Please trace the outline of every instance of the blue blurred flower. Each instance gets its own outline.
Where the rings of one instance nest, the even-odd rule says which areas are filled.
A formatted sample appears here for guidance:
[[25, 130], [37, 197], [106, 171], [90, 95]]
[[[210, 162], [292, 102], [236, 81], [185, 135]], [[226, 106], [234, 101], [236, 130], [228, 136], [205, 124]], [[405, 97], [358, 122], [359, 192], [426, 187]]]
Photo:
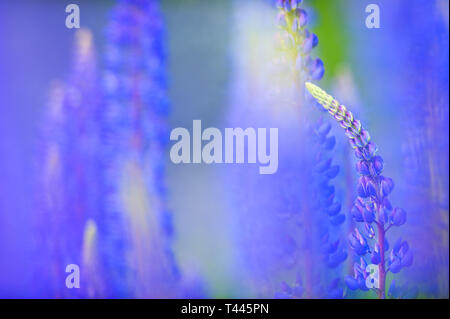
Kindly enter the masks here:
[[106, 104], [102, 119], [103, 147], [105, 173], [104, 178], [104, 187], [106, 198], [102, 216], [101, 239], [105, 247], [103, 253], [106, 267], [111, 273], [111, 295], [115, 297], [154, 297], [175, 296], [174, 288], [179, 275], [171, 245], [174, 232], [171, 213], [167, 208], [166, 197], [164, 153], [168, 140], [168, 131], [167, 116], [169, 112], [169, 104], [167, 94], [166, 63], [163, 41], [165, 32], [158, 0], [120, 0], [111, 13], [107, 35], [106, 70], [104, 76], [104, 85]]
[[[332, 152], [336, 144], [336, 138], [330, 134], [331, 124], [321, 120], [305, 133], [310, 135], [311, 153], [314, 157], [312, 173], [309, 177], [313, 186], [310, 190], [312, 197], [304, 210], [304, 218], [312, 229], [306, 231], [312, 233], [307, 240], [308, 243], [304, 249], [311, 250], [307, 258], [312, 259], [317, 250], [323, 254], [320, 263], [313, 271], [307, 267], [303, 274], [310, 283], [307, 287], [307, 297], [339, 298], [343, 297], [343, 290], [339, 285], [339, 279], [333, 278], [332, 284], [326, 283], [329, 278], [330, 269], [335, 269], [347, 259], [347, 253], [340, 239], [340, 227], [345, 221], [345, 215], [341, 213], [341, 205], [335, 198], [335, 188], [332, 184], [332, 180], [339, 174], [339, 166], [333, 163]], [[311, 57], [312, 50], [319, 44], [318, 36], [307, 29], [307, 12], [299, 6], [301, 1], [278, 1], [277, 6], [280, 11], [278, 16], [279, 26], [282, 31], [283, 44], [281, 51], [286, 55], [286, 61], [295, 61], [295, 66], [290, 64], [290, 68], [294, 73], [294, 77], [298, 77], [301, 82], [313, 80], [320, 80], [324, 74], [324, 65], [321, 59]], [[308, 104], [315, 101], [307, 100]], [[303, 90], [302, 86], [296, 89]]]

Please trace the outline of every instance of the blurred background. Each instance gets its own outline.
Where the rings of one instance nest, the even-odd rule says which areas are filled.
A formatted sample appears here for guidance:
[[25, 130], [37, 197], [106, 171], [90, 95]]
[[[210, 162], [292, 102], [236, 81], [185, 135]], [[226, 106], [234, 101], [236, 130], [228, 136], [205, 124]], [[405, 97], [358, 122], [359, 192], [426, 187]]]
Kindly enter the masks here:
[[[345, 286], [344, 277], [353, 274], [353, 262], [359, 260], [350, 250], [346, 237], [354, 227], [350, 212], [356, 193], [355, 160], [341, 128], [313, 106], [304, 103], [302, 84], [286, 84], [288, 71], [277, 66], [278, 10], [273, 0], [121, 0], [95, 1], [79, 0], [81, 29], [69, 29], [65, 27], [67, 1], [1, 1], [0, 7], [0, 298], [262, 298], [283, 297], [306, 298], [375, 298], [374, 292], [353, 292]], [[301, 7], [308, 13], [308, 28], [320, 39], [314, 54], [322, 59], [326, 71], [320, 84], [353, 111], [376, 142], [385, 164], [384, 173], [396, 182], [390, 201], [407, 212], [407, 224], [391, 230], [392, 244], [399, 237], [408, 240], [415, 262], [397, 275], [390, 297], [419, 298], [449, 298], [449, 208], [448, 193], [449, 133], [448, 58], [449, 0], [379, 0], [381, 28], [369, 29], [365, 26], [367, 1], [304, 0]], [[255, 165], [172, 164], [169, 157], [170, 129], [181, 126], [191, 130], [194, 118], [202, 120], [202, 127], [279, 127], [279, 171], [273, 175], [259, 175]], [[322, 219], [313, 201], [315, 177], [310, 172], [317, 154], [329, 151], [340, 171], [333, 180], [333, 197], [340, 203], [342, 220]], [[310, 131], [327, 121], [332, 123], [333, 149], [321, 150]], [[80, 289], [67, 289], [65, 284], [67, 264], [80, 265]], [[333, 259], [324, 261], [321, 243], [324, 235], [339, 240]], [[388, 289], [394, 276], [388, 276]]]

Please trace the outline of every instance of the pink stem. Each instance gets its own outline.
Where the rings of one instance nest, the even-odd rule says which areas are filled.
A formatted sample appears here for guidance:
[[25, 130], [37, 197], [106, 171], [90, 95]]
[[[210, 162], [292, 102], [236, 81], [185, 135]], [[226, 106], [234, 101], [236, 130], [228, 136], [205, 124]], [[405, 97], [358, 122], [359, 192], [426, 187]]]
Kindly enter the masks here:
[[380, 247], [380, 252], [381, 260], [379, 266], [379, 289], [377, 293], [380, 300], [381, 299], [385, 299], [385, 283], [386, 279], [385, 260], [385, 232], [384, 227], [382, 224], [378, 223], [377, 228], [378, 226], [378, 243]]

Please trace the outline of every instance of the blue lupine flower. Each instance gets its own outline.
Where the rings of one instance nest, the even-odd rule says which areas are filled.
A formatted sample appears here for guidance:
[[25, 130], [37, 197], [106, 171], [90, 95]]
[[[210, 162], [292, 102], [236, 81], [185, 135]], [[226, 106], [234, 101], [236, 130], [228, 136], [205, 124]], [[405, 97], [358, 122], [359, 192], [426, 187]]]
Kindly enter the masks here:
[[388, 262], [388, 270], [393, 273], [397, 273], [404, 267], [408, 267], [412, 264], [413, 260], [413, 253], [409, 250], [409, 246], [406, 241], [402, 241], [400, 237], [396, 243], [391, 251], [390, 256]]
[[[396, 183], [395, 198], [403, 202], [402, 207], [408, 214], [407, 228], [395, 231], [407, 237], [417, 263], [395, 278], [398, 288], [406, 287], [402, 280], [408, 280], [420, 288], [421, 295], [426, 297], [449, 298], [449, 248], [448, 239], [449, 201], [448, 180], [449, 172], [449, 89], [449, 46], [448, 1], [402, 1], [381, 0], [376, 2], [382, 8], [390, 8], [384, 11], [383, 23], [384, 35], [373, 39], [372, 45], [367, 45], [367, 30], [358, 27], [361, 21], [352, 18], [360, 15], [360, 9], [355, 6], [353, 1], [347, 1], [344, 11], [351, 26], [347, 29], [351, 32], [354, 53], [359, 57], [351, 60], [358, 75], [359, 87], [365, 88], [367, 97], [379, 116], [372, 118], [372, 124], [383, 144], [384, 152], [395, 150], [395, 154], [389, 154], [389, 170], [398, 177], [394, 179]], [[389, 69], [380, 71], [380, 63], [373, 63], [373, 47], [390, 48], [389, 50], [380, 50], [375, 60], [390, 65]], [[417, 16], [421, 16], [420, 23], [411, 23]], [[382, 157], [387, 162], [388, 157]]]
[[106, 57], [107, 70], [104, 77], [104, 84], [106, 95], [106, 105], [103, 121], [105, 181], [105, 192], [107, 196], [103, 217], [105, 221], [100, 230], [100, 234], [106, 248], [103, 252], [107, 267], [112, 273], [112, 296], [156, 297], [173, 296], [173, 286], [178, 276], [178, 272], [171, 247], [171, 237], [173, 233], [171, 214], [166, 206], [166, 191], [164, 175], [164, 149], [168, 141], [167, 115], [169, 111], [163, 41], [164, 29], [158, 1], [130, 0], [121, 0], [112, 12], [108, 33], [108, 43]]
[[[98, 183], [94, 182], [99, 180], [98, 164], [99, 132], [96, 118], [100, 108], [99, 81], [92, 35], [88, 29], [78, 29], [75, 35], [73, 66], [65, 82], [54, 82], [51, 89], [50, 109], [44, 120], [44, 126], [42, 131], [43, 157], [39, 167], [40, 179], [42, 183], [38, 216], [38, 241], [43, 241], [38, 245], [42, 250], [36, 251], [44, 263], [38, 270], [44, 286], [38, 288], [48, 293], [48, 297], [103, 297], [102, 275], [94, 272], [91, 266], [100, 264], [94, 254], [88, 255], [82, 253], [86, 246], [84, 232], [89, 221], [97, 218], [100, 197]], [[90, 281], [90, 289], [68, 290], [60, 284], [65, 278], [65, 266], [72, 263], [85, 268], [86, 280]]]
[[354, 276], [348, 276], [344, 279], [348, 287], [352, 290], [356, 290], [360, 289], [365, 291], [369, 289], [366, 286], [366, 281], [369, 274], [366, 270], [367, 264], [363, 258], [361, 256], [360, 261], [360, 263], [355, 263], [353, 268], [354, 270]]
[[373, 250], [371, 258], [371, 263], [377, 265], [381, 262], [380, 249], [380, 245], [377, 243], [376, 243], [374, 248], [374, 252]]
[[392, 212], [392, 213], [390, 217], [390, 221], [392, 225], [399, 226], [403, 225], [406, 221], [406, 213], [403, 209], [399, 208], [395, 208]]
[[358, 229], [354, 229], [356, 230], [348, 235], [350, 236], [348, 237], [350, 245], [355, 252], [359, 255], [364, 255], [367, 253], [369, 246], [368, 248], [367, 240], [363, 237], [365, 236], [361, 235]]
[[[314, 182], [312, 192], [314, 194], [309, 208], [304, 212], [306, 218], [314, 221], [315, 230], [309, 230], [313, 233], [317, 232], [319, 251], [323, 254], [322, 261], [325, 268], [324, 272], [329, 272], [329, 269], [337, 268], [347, 257], [347, 253], [341, 245], [339, 238], [339, 226], [345, 222], [345, 215], [341, 213], [341, 204], [335, 200], [335, 189], [331, 182], [339, 173], [339, 165], [333, 165], [331, 153], [336, 144], [336, 138], [330, 134], [331, 127], [330, 123], [320, 121], [309, 133], [313, 136], [312, 141], [316, 154], [316, 161], [313, 166], [313, 173], [310, 177]], [[291, 57], [295, 57], [295, 70], [301, 81], [320, 80], [324, 74], [324, 64], [319, 58], [313, 59], [311, 55], [312, 50], [319, 44], [318, 36], [306, 29], [307, 19], [307, 12], [300, 8], [301, 1], [278, 1], [277, 6], [280, 10], [278, 16], [279, 26], [282, 30], [283, 47], [281, 49], [286, 55], [288, 61], [292, 61]], [[313, 283], [314, 287], [308, 284], [307, 293], [308, 297], [341, 298], [343, 294], [343, 289], [339, 287], [339, 280], [334, 280], [331, 285], [322, 285], [317, 281]], [[313, 242], [316, 238], [309, 238], [308, 246], [314, 247]], [[315, 277], [310, 270], [305, 276]]]
[[[360, 175], [357, 188], [358, 197], [355, 202], [355, 206], [351, 211], [357, 222], [364, 222], [366, 233], [376, 241], [369, 246], [363, 235], [356, 229], [354, 233], [349, 235], [349, 243], [358, 255], [363, 256], [371, 253], [371, 259], [379, 264], [379, 282], [380, 286], [377, 290], [379, 298], [385, 298], [385, 283], [387, 270], [397, 274], [403, 267], [411, 266], [413, 260], [413, 256], [406, 242], [398, 241], [391, 253], [390, 259], [386, 262], [385, 254], [387, 250], [385, 235], [391, 226], [401, 226], [406, 220], [406, 213], [401, 209], [397, 208], [392, 211], [392, 207], [386, 197], [392, 190], [394, 186], [392, 180], [381, 175], [383, 168], [383, 161], [381, 157], [376, 155], [377, 147], [370, 139], [370, 135], [345, 107], [324, 91], [312, 83], [306, 83], [306, 87], [312, 95], [343, 127], [359, 161], [356, 168]], [[359, 278], [356, 274], [354, 278], [348, 277], [346, 281], [351, 290], [356, 287], [356, 280], [359, 284]], [[371, 226], [372, 222], [376, 224], [377, 230], [376, 235]], [[386, 226], [386, 220], [390, 220], [390, 224]]]

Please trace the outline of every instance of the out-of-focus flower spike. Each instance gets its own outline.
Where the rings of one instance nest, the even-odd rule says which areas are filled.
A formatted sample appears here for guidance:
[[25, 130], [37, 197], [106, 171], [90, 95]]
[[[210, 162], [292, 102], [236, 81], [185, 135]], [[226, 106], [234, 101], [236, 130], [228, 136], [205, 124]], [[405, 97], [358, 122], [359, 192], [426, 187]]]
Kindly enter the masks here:
[[[335, 136], [329, 136], [331, 125], [321, 120], [317, 127], [311, 130], [314, 135], [312, 140], [318, 149], [313, 171], [315, 182], [313, 182], [317, 196], [309, 206], [309, 208], [320, 213], [314, 221], [319, 229], [326, 228], [322, 236], [319, 231], [318, 238], [320, 245], [319, 249], [323, 254], [324, 266], [334, 268], [338, 266], [347, 258], [347, 254], [343, 248], [337, 250], [330, 238], [336, 239], [340, 237], [338, 233], [338, 228], [345, 220], [345, 214], [339, 214], [341, 209], [340, 205], [335, 199], [335, 188], [329, 182], [339, 174], [339, 166], [332, 164], [331, 152], [336, 144]], [[285, 33], [284, 37], [290, 38], [289, 45], [283, 45], [286, 59], [292, 61], [291, 56], [295, 57], [295, 65], [290, 68], [295, 72], [294, 76], [302, 83], [312, 80], [320, 80], [324, 75], [325, 70], [322, 60], [311, 57], [312, 50], [318, 45], [319, 41], [317, 35], [309, 31], [306, 27], [308, 18], [306, 11], [300, 8], [301, 1], [293, 1], [278, 1], [277, 6], [286, 17], [287, 27], [282, 29]], [[336, 287], [332, 289], [319, 283], [317, 278], [317, 286], [309, 288], [308, 295], [323, 298], [331, 295], [342, 297], [342, 288]], [[305, 94], [304, 102], [320, 107], [307, 90], [303, 90]], [[330, 237], [330, 229], [334, 229], [333, 233]], [[317, 265], [318, 269], [323, 265]], [[309, 239], [314, 242], [314, 238]]]

